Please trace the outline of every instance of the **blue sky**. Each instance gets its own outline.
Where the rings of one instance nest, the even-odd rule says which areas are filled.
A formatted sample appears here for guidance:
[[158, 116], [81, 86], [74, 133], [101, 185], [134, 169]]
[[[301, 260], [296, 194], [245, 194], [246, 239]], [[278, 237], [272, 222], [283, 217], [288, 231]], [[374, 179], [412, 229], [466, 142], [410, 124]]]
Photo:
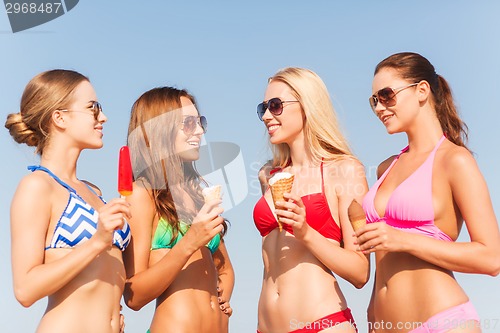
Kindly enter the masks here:
[[[1, 118], [12, 112], [18, 112], [20, 97], [27, 82], [37, 73], [54, 68], [74, 69], [89, 77], [109, 119], [104, 128], [104, 148], [98, 151], [84, 151], [79, 164], [78, 175], [99, 185], [108, 200], [116, 196], [116, 168], [119, 147], [125, 143], [130, 107], [140, 94], [156, 86], [169, 85], [186, 88], [196, 96], [202, 114], [208, 116], [209, 128], [205, 138], [208, 143], [221, 142], [232, 143], [240, 148], [245, 170], [240, 182], [247, 185], [245, 199], [225, 213], [232, 225], [225, 240], [236, 271], [236, 284], [232, 302], [231, 332], [254, 332], [257, 324], [257, 305], [262, 276], [261, 239], [253, 224], [252, 209], [260, 194], [256, 177], [258, 168], [269, 156], [265, 131], [256, 114], [256, 106], [263, 98], [267, 78], [279, 69], [290, 65], [310, 68], [321, 76], [328, 88], [343, 128], [356, 154], [366, 167], [369, 185], [375, 182], [374, 171], [378, 163], [406, 146], [405, 135], [389, 136], [370, 110], [368, 99], [374, 66], [381, 60], [394, 52], [415, 51], [427, 57], [450, 83], [462, 116], [470, 129], [470, 146], [487, 181], [496, 213], [500, 213], [500, 177], [498, 173], [498, 125], [500, 121], [498, 102], [500, 87], [500, 22], [500, 3], [496, 1], [429, 0], [415, 1], [368, 0], [346, 1], [250, 1], [242, 3], [226, 1], [80, 1], [73, 10], [54, 20], [26, 31], [12, 34], [5, 9], [0, 8], [0, 74]], [[25, 167], [38, 161], [31, 148], [17, 145], [4, 129], [0, 134], [0, 151], [4, 161], [0, 166], [0, 251], [3, 255], [0, 261], [0, 326], [4, 332], [33, 332], [45, 308], [46, 300], [41, 300], [28, 309], [22, 308], [13, 297], [10, 262], [9, 204], [18, 182], [28, 172]], [[484, 332], [494, 333], [500, 331], [499, 278], [467, 274], [455, 274], [483, 319]], [[344, 281], [340, 282], [362, 333], [366, 330], [365, 312], [373, 281], [357, 291]], [[138, 312], [125, 309], [127, 332], [146, 332], [154, 308], [151, 304]], [[469, 237], [464, 227], [458, 241], [467, 241]]]

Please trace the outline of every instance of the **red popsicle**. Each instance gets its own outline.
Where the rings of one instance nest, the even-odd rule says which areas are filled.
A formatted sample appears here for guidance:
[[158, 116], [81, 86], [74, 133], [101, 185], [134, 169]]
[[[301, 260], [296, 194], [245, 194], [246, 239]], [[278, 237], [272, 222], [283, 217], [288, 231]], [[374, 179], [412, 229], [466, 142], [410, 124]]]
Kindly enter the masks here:
[[123, 146], [120, 150], [119, 155], [118, 178], [118, 192], [123, 196], [127, 196], [132, 194], [133, 188], [133, 175], [130, 157], [130, 154], [128, 146]]

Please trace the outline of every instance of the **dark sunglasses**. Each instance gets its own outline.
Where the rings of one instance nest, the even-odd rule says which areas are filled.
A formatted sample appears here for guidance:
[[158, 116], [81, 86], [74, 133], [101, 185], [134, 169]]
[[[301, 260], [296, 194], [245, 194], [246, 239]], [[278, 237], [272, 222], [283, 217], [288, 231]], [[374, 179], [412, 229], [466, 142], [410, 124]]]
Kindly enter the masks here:
[[381, 104], [385, 107], [391, 107], [395, 106], [397, 102], [396, 95], [400, 92], [410, 87], [417, 85], [419, 83], [414, 83], [403, 87], [395, 88], [395, 89], [388, 87], [381, 89], [369, 98], [369, 103], [374, 113], [379, 102]]
[[183, 125], [182, 129], [187, 136], [190, 136], [194, 134], [198, 125], [202, 128], [204, 134], [207, 130], [207, 120], [205, 116], [186, 116], [182, 122], [182, 126]]
[[284, 103], [300, 102], [298, 101], [282, 101], [280, 98], [277, 97], [269, 99], [267, 102], [263, 102], [257, 105], [257, 113], [260, 120], [263, 121], [263, 117], [266, 111], [267, 110], [268, 110], [275, 116], [281, 115], [283, 111], [283, 107]]
[[[88, 108], [92, 111], [94, 119], [97, 121], [98, 121], [100, 113], [102, 112], [102, 107], [100, 103], [96, 101], [92, 101], [92, 105]], [[66, 112], [73, 112], [88, 113], [87, 111], [79, 110], [60, 109], [57, 111]]]

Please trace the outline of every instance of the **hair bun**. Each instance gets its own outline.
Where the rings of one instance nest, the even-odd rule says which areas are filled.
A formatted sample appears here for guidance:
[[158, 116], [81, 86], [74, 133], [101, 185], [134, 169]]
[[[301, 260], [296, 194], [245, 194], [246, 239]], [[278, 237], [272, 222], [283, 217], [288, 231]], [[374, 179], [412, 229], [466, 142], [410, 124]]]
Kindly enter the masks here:
[[14, 139], [18, 143], [23, 143], [29, 146], [37, 146], [39, 140], [36, 136], [35, 132], [29, 128], [29, 127], [23, 120], [21, 113], [13, 113], [8, 115], [4, 126], [8, 129], [10, 134]]

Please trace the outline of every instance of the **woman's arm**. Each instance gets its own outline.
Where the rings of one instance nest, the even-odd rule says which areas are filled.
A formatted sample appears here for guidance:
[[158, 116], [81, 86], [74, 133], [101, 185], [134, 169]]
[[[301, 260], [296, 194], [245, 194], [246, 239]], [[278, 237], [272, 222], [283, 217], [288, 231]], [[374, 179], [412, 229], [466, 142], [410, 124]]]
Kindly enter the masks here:
[[128, 206], [124, 200], [115, 200], [102, 207], [99, 211], [99, 220], [96, 234], [88, 241], [75, 248], [65, 256], [53, 262], [45, 263], [45, 240], [51, 214], [53, 196], [51, 195], [53, 188], [43, 174], [33, 173], [23, 179], [20, 183], [13, 198], [11, 208], [11, 250], [14, 287], [14, 291], [16, 298], [23, 306], [28, 307], [41, 298], [53, 294], [63, 287], [73, 279], [83, 270], [102, 252], [108, 249], [112, 244], [114, 228], [120, 228], [123, 224], [123, 216], [128, 215]]
[[[357, 251], [357, 241], [351, 224], [348, 215], [348, 208], [354, 199], [360, 204], [368, 190], [364, 167], [359, 161], [353, 158], [349, 158], [334, 162], [325, 164], [324, 169], [325, 195], [326, 194], [330, 209], [333, 213], [335, 208], [334, 202], [337, 201], [338, 218], [342, 233], [343, 247], [336, 247], [331, 251], [325, 251], [322, 257], [322, 262], [335, 273], [351, 283], [357, 288], [361, 288], [367, 283], [370, 274], [369, 257]], [[313, 249], [315, 247], [313, 241], [310, 240]]]
[[375, 333], [375, 332], [374, 328], [376, 323], [375, 319], [374, 310], [374, 302], [376, 283], [376, 273], [375, 275], [372, 291], [369, 304], [367, 310], [367, 316], [368, 332], [371, 333]]
[[407, 252], [421, 259], [448, 270], [469, 273], [488, 274], [496, 277], [500, 271], [500, 238], [498, 226], [485, 180], [481, 174], [474, 159], [469, 152], [462, 148], [456, 148], [460, 150], [443, 158], [445, 165], [445, 175], [448, 179], [451, 195], [454, 201], [466, 223], [471, 241], [458, 243], [442, 241], [420, 235], [408, 234], [395, 229], [382, 223], [376, 223], [367, 226], [360, 236], [360, 248], [367, 253], [379, 250]]
[[449, 270], [470, 273], [488, 274], [494, 276], [498, 275], [500, 271], [500, 235], [498, 225], [493, 208], [487, 185], [472, 155], [463, 148], [457, 148], [455, 152], [451, 151], [444, 159], [446, 163], [445, 167], [448, 178], [453, 199], [465, 222], [470, 236], [471, 241], [464, 243], [445, 243], [437, 241], [415, 244], [420, 241], [414, 238], [408, 246], [410, 253], [422, 259]]
[[220, 309], [224, 314], [221, 318], [221, 333], [227, 333], [229, 329], [229, 318], [234, 311], [230, 305], [230, 301], [234, 286], [234, 271], [223, 240], [222, 239], [218, 249], [213, 256], [215, 265], [218, 272], [218, 286], [217, 286], [219, 305]]
[[218, 273], [218, 277], [219, 303], [223, 312], [229, 316], [232, 314], [232, 309], [229, 304], [231, 297], [233, 291], [235, 278], [233, 266], [232, 265], [228, 254], [227, 249], [223, 240], [222, 239], [218, 249], [213, 255], [214, 263], [217, 269]]
[[133, 194], [126, 198], [131, 204], [132, 217], [129, 221], [132, 233], [132, 241], [125, 251], [124, 259], [127, 275], [127, 281], [125, 285], [124, 298], [127, 306], [134, 310], [138, 310], [161, 295], [170, 285], [195, 251], [212, 239], [222, 228], [221, 224], [223, 219], [219, 216], [222, 212], [222, 208], [214, 207], [221, 202], [215, 201], [209, 205], [204, 205], [193, 222], [189, 230], [179, 242], [171, 249], [150, 251], [154, 219], [158, 218], [154, 206], [151, 195], [145, 187], [134, 185]]

